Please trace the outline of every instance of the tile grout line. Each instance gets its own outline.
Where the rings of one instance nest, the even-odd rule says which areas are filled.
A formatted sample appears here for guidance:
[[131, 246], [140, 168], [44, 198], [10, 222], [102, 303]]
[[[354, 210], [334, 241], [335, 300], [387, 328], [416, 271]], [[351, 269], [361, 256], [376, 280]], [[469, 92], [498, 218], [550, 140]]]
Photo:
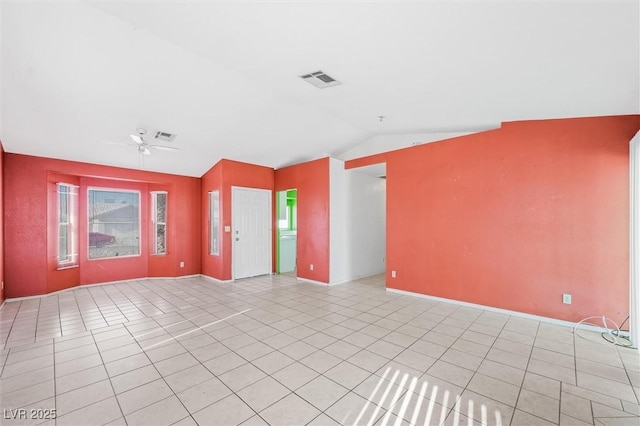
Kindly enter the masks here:
[[[136, 342], [149, 361], [161, 378], [165, 384], [171, 391], [176, 398], [180, 403], [188, 414], [187, 418], [188, 417], [194, 418], [193, 415], [209, 406], [214, 404], [219, 401], [214, 402], [206, 406], [194, 413], [191, 413], [187, 407], [184, 404], [178, 395], [168, 383], [165, 378], [162, 374], [157, 368], [155, 364], [148, 355], [146, 351], [142, 347], [139, 341], [132, 335], [132, 337]], [[212, 372], [201, 362], [196, 358], [200, 365], [208, 371], [217, 379], [224, 385], [235, 395], [235, 392], [230, 388], [224, 382], [220, 380], [216, 374]], [[188, 353], [192, 356], [191, 352], [180, 343], [177, 339], [173, 339], [173, 343], [177, 343]], [[132, 414], [144, 408], [149, 407], [147, 406], [139, 409], [129, 414]], [[159, 402], [159, 400], [149, 405], [149, 406]], [[162, 325], [156, 322], [161, 328]], [[251, 410], [256, 414], [254, 410]], [[171, 398], [168, 397], [164, 399]], [[139, 387], [145, 384], [138, 386]], [[173, 357], [169, 357], [168, 359]]]
[[[291, 311], [293, 305], [289, 304], [282, 304], [297, 299], [301, 299], [300, 303], [311, 309], [312, 308], [314, 312], [313, 319], [306, 318], [304, 321], [300, 322], [295, 320], [296, 325], [284, 331], [271, 327], [272, 322], [263, 322], [261, 317], [251, 317], [247, 315], [247, 320], [239, 323], [229, 324], [241, 333], [237, 335], [245, 335], [250, 337], [257, 342], [263, 342], [263, 339], [255, 337], [249, 334], [249, 332], [255, 329], [263, 327], [269, 327], [277, 332], [276, 334], [283, 334], [291, 337], [295, 340], [291, 344], [298, 342], [303, 342], [315, 349], [306, 356], [293, 361], [300, 364], [300, 360], [319, 352], [322, 351], [336, 357], [332, 353], [325, 350], [327, 347], [336, 342], [343, 342], [354, 346], [358, 348], [357, 353], [365, 350], [372, 345], [382, 340], [385, 343], [398, 346], [402, 350], [392, 358], [382, 357], [386, 359], [387, 363], [394, 361], [400, 354], [404, 352], [417, 342], [422, 340], [422, 338], [432, 331], [437, 332], [438, 325], [449, 318], [456, 319], [451, 315], [454, 315], [456, 311], [451, 312], [437, 323], [424, 331], [420, 337], [416, 338], [411, 335], [406, 334], [397, 330], [404, 325], [411, 324], [411, 322], [420, 316], [420, 314], [416, 315], [414, 314], [408, 319], [403, 319], [399, 320], [395, 318], [389, 318], [389, 317], [405, 308], [411, 309], [411, 303], [399, 304], [395, 304], [390, 301], [386, 302], [379, 300], [382, 296], [377, 294], [371, 297], [363, 297], [362, 295], [358, 295], [355, 291], [349, 292], [340, 292], [329, 295], [328, 292], [315, 291], [310, 294], [304, 294], [296, 292], [292, 298], [285, 299], [283, 303], [274, 302], [274, 299], [268, 297], [269, 291], [269, 284], [263, 285], [261, 282], [260, 284], [252, 285], [251, 291], [241, 291], [236, 288], [229, 291], [225, 290], [226, 291], [216, 291], [214, 298], [207, 298], [207, 301], [199, 304], [195, 304], [191, 301], [187, 300], [191, 291], [183, 294], [179, 292], [173, 292], [170, 295], [184, 301], [184, 304], [180, 302], [179, 306], [173, 305], [177, 310], [168, 312], [165, 315], [175, 313], [184, 316], [181, 311], [186, 308], [189, 312], [193, 312], [198, 309], [202, 309], [209, 303], [213, 303], [226, 307], [222, 309], [242, 309], [237, 307], [243, 303], [240, 300], [244, 297], [251, 297], [251, 301], [252, 305], [258, 307], [267, 314], [276, 315], [277, 310], [272, 307], [277, 305], [288, 311]], [[332, 311], [326, 308], [333, 303], [329, 298], [338, 295], [342, 298], [341, 299], [350, 302], [346, 304], [340, 304], [337, 306], [343, 306], [351, 311], [358, 311], [361, 313], [350, 312], [350, 314], [347, 318], [352, 319], [364, 312], [370, 312], [379, 308], [384, 309], [385, 311], [385, 315], [376, 321], [371, 322], [367, 322], [365, 326], [358, 329], [347, 327], [350, 333], [338, 338], [333, 335], [326, 334], [324, 330], [341, 324], [325, 320], [329, 315], [339, 314], [339, 311]], [[358, 332], [362, 333], [362, 329], [372, 325], [385, 329], [387, 333], [379, 337], [372, 336], [366, 333], [364, 334], [376, 340], [363, 347], [358, 345], [354, 345], [348, 342], [344, 339]], [[305, 339], [319, 333], [321, 333], [336, 339], [333, 343], [320, 347], [304, 342]], [[451, 344], [446, 347], [445, 353], [457, 342], [461, 340], [476, 344], [478, 344], [474, 341], [463, 338], [464, 331], [469, 331], [477, 321], [481, 318], [482, 312], [468, 325], [463, 329], [463, 333], [458, 335], [455, 339]], [[249, 358], [245, 358], [236, 351], [252, 344], [252, 343], [233, 349], [225, 345], [222, 341], [218, 340], [210, 334], [206, 334], [213, 339], [213, 343], [219, 343], [231, 353], [233, 353], [242, 358], [252, 365], [255, 360], [268, 355], [268, 353], [249, 362]], [[385, 338], [394, 333], [399, 333], [414, 339], [412, 343], [408, 345], [404, 343], [397, 345], [393, 340], [385, 340]], [[313, 333], [303, 338], [299, 338], [287, 333], [289, 331], [300, 326], [306, 327], [310, 330], [314, 332]], [[531, 362], [536, 339], [540, 336], [541, 327], [539, 323], [537, 325], [536, 336], [532, 345], [529, 351], [529, 356], [527, 360], [527, 365], [524, 370], [525, 376], [528, 371], [528, 367]], [[320, 320], [330, 322], [331, 326], [318, 329], [307, 325], [309, 322]], [[387, 328], [389, 324], [383, 326], [375, 324], [385, 318], [402, 324], [398, 327], [392, 328]], [[338, 363], [322, 373], [316, 370], [315, 372], [318, 373], [318, 377], [322, 376], [328, 380], [332, 380], [324, 375], [324, 374], [332, 368], [344, 362], [346, 362], [352, 365], [348, 358], [337, 357], [338, 359]], [[249, 320], [254, 320], [262, 325], [255, 324], [253, 329], [247, 329], [239, 326]], [[181, 336], [174, 336], [176, 342], [180, 344], [192, 357], [193, 355], [190, 350], [185, 347], [182, 342], [185, 340], [178, 340]], [[574, 351], [573, 358], [575, 373], [577, 376], [577, 357], [575, 351], [575, 335], [574, 337]], [[270, 291], [275, 291], [278, 299], [280, 297], [280, 293], [285, 291], [285, 289], [276, 287], [272, 285], [273, 289]], [[561, 414], [562, 394], [564, 382], [560, 381], [560, 396], [559, 400], [560, 408], [560, 416]], [[60, 307], [61, 301], [58, 297], [58, 320], [61, 321], [61, 312]], [[284, 355], [280, 350], [267, 344], [272, 351], [271, 353], [281, 353]], [[494, 348], [497, 340], [500, 336], [498, 333], [489, 349], [489, 351]], [[368, 375], [366, 379], [373, 376], [377, 376], [377, 371], [371, 372], [367, 371]], [[405, 389], [402, 395], [398, 396], [396, 403], [402, 400], [403, 395], [406, 395], [407, 390]], [[152, 316], [146, 315], [141, 319], [153, 319], [153, 316], [163, 315], [163, 314], [150, 315]], [[480, 362], [480, 367], [487, 358], [489, 352], [486, 353]], [[628, 378], [629, 378], [629, 371], [626, 364], [622, 363]], [[108, 297], [115, 302], [112, 296], [115, 292], [106, 292]], [[509, 320], [507, 320], [499, 330], [505, 330]], [[216, 310], [209, 311], [205, 309], [205, 312], [215, 316]], [[118, 324], [122, 324], [127, 329], [127, 323], [132, 321], [129, 320]], [[473, 377], [477, 374], [482, 374], [476, 369], [473, 373]], [[522, 381], [520, 384], [519, 394], [523, 391]], [[38, 319], [42, 311], [39, 309], [36, 315]], [[347, 394], [352, 392], [359, 384], [351, 389], [349, 389]], [[12, 323], [16, 323], [17, 313], [13, 318]], [[319, 312], [326, 311], [321, 315], [316, 315], [316, 310]], [[301, 310], [295, 316], [304, 314], [305, 312]], [[443, 355], [437, 356], [436, 361], [441, 360]], [[321, 414], [327, 415], [325, 410], [319, 410]], [[463, 389], [463, 392], [469, 386], [470, 380]], [[6, 355], [12, 352], [10, 346]], [[199, 364], [202, 365], [205, 364], [196, 358]], [[195, 319], [192, 317], [184, 317], [188, 320]], [[198, 289], [201, 287], [199, 283], [195, 283]], [[108, 327], [115, 326], [116, 324], [111, 325], [107, 321]], [[290, 391], [287, 395], [293, 393], [297, 395], [295, 391]], [[93, 337], [96, 335], [91, 331], [89, 331]], [[593, 403], [590, 399], [590, 406], [593, 407]], [[163, 292], [163, 296], [168, 296], [168, 294]], [[392, 304], [390, 306], [386, 306], [387, 302]], [[101, 358], [104, 367], [104, 361], [101, 354]], [[449, 409], [449, 414], [452, 412], [453, 408]], [[266, 374], [267, 377], [271, 377], [271, 374]], [[115, 287], [114, 287], [114, 290], [121, 291]], [[339, 398], [336, 402], [340, 401], [343, 398]], [[262, 418], [259, 413], [255, 413], [261, 418]], [[168, 328], [173, 324], [170, 324], [166, 326]], [[239, 397], [235, 392], [231, 391], [231, 392]], [[516, 405], [519, 398], [518, 396], [516, 400]], [[253, 300], [254, 297], [260, 300]], [[129, 330], [128, 330], [129, 334], [133, 333]], [[278, 371], [287, 367], [282, 367]], [[423, 371], [423, 375], [428, 373]], [[55, 342], [57, 339], [51, 339]], [[503, 363], [498, 361], [499, 365]], [[267, 295], [264, 297], [260, 296], [262, 295]], [[429, 307], [432, 309], [434, 305]], [[396, 309], [388, 309], [391, 307]], [[107, 319], [103, 315], [103, 319]], [[214, 373], [213, 377], [217, 377]], [[592, 414], [592, 422], [593, 420], [593, 412]], [[95, 343], [95, 336], [93, 340]], [[172, 393], [176, 396], [175, 392]], [[260, 302], [261, 299], [264, 302]], [[293, 310], [297, 310], [294, 307]], [[390, 325], [394, 325], [392, 322]], [[501, 379], [495, 379], [501, 381]], [[272, 403], [276, 404], [277, 402]]]
[[57, 387], [56, 366], [56, 341], [57, 340], [53, 339], [52, 343], [52, 347], [53, 355], [52, 353], [53, 361], [53, 370], [54, 392], [54, 408], [56, 411], [56, 415], [54, 418], [54, 422], [57, 423], [58, 413], [58, 391]]
[[[158, 374], [168, 388], [172, 393], [180, 402], [184, 406], [171, 387], [166, 381], [164, 377], [160, 372], [144, 350], [136, 338], [132, 335], [130, 330], [124, 324], [123, 327], [134, 341], [140, 350], [142, 354], [144, 354], [150, 364]], [[125, 423], [129, 423], [123, 410], [112, 382], [111, 377], [107, 370], [107, 376], [109, 381], [115, 398]], [[148, 407], [158, 402], [171, 398], [169, 395], [168, 397], [161, 399], [143, 407], [140, 407], [127, 415], [129, 415]], [[129, 391], [146, 385], [154, 382], [151, 381], [132, 388], [120, 393], [124, 393]], [[98, 348], [105, 369], [106, 371], [106, 365], [104, 362], [100, 349]], [[135, 369], [122, 374], [125, 374], [137, 370]], [[136, 369], [140, 369], [147, 366], [143, 366]], [[190, 412], [184, 407], [188, 414]]]
[[[459, 397], [456, 401], [457, 402], [462, 400], [462, 396], [467, 389], [468, 391], [468, 387], [471, 382], [476, 375], [477, 374], [479, 374], [477, 369], [475, 369], [472, 376], [465, 386], [463, 388]], [[482, 360], [478, 366], [478, 368], [480, 368], [487, 355], [491, 349], [492, 349], [499, 334], [494, 339], [494, 340], [492, 344], [483, 358], [482, 356]], [[457, 341], [462, 340], [467, 340], [462, 338], [463, 332], [456, 339], [450, 346], [449, 344], [448, 350], [453, 348], [452, 347]], [[469, 329], [478, 319], [482, 314], [482, 311], [471, 324], [464, 329], [465, 331], [469, 331]], [[508, 321], [511, 316], [508, 316], [507, 319], [500, 330], [500, 331], [504, 330], [504, 327]], [[462, 309], [462, 307], [457, 310], [454, 311], [445, 318], [445, 319], [450, 318], [452, 314], [461, 309]], [[445, 351], [438, 359], [438, 360], [442, 360], [444, 362], [448, 362], [441, 359], [447, 351]], [[515, 406], [513, 407], [514, 411], [510, 420], [509, 423], [511, 423], [511, 422], [515, 413]], [[449, 417], [454, 410], [453, 406], [452, 408], [447, 416], [447, 418]], [[486, 396], [487, 395], [482, 395], [486, 398], [492, 399], [494, 399]], [[516, 405], [517, 403], [517, 398], [516, 400]], [[499, 401], [497, 401], [501, 403], [503, 402]], [[472, 390], [469, 391], [473, 392]], [[508, 404], [504, 404], [507, 405], [508, 407]], [[474, 343], [476, 342], [471, 342]]]
[[[525, 374], [518, 393], [518, 397], [516, 401], [516, 406], [524, 387], [524, 381], [529, 371], [529, 365], [531, 361], [533, 355], [533, 351], [535, 347], [535, 342], [537, 338], [538, 334], [540, 330], [540, 323], [541, 322], [537, 321], [535, 334], [527, 360], [527, 364], [525, 368]], [[562, 381], [559, 381], [560, 385], [560, 389], [558, 397], [558, 424], [560, 424], [561, 416], [561, 397]], [[527, 413], [534, 416], [540, 418], [533, 413]], [[534, 392], [534, 391], [528, 389], [529, 391]], [[535, 372], [531, 374], [536, 374]]]

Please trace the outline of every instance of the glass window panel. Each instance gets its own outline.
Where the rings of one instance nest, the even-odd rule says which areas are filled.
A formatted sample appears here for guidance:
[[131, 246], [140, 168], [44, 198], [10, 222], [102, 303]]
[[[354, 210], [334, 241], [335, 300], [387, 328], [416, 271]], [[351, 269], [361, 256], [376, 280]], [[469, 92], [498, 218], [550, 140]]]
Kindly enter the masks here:
[[59, 219], [60, 223], [68, 223], [68, 210], [69, 194], [66, 187], [59, 193]]
[[167, 206], [167, 192], [151, 192], [152, 206], [153, 241], [153, 254], [166, 254], [166, 228]]
[[165, 193], [156, 193], [156, 198], [157, 222], [160, 223], [166, 223], [166, 200], [167, 194]]
[[156, 228], [156, 254], [166, 254], [166, 225], [162, 224], [158, 224]]
[[210, 255], [219, 255], [220, 245], [219, 235], [220, 229], [219, 199], [219, 191], [213, 191], [209, 192], [210, 204]]
[[89, 258], [93, 259], [140, 255], [140, 229], [139, 222], [140, 196], [139, 192], [96, 189], [88, 189], [88, 240]]
[[60, 223], [59, 226], [59, 238], [58, 261], [60, 262], [64, 262], [68, 260], [69, 256], [69, 246], [68, 229], [68, 225]]
[[78, 199], [77, 201], [78, 190], [78, 186], [62, 183], [57, 183], [58, 217], [58, 251], [57, 255], [58, 263], [58, 267], [64, 268], [77, 265], [78, 258], [77, 254], [78, 240], [77, 228], [78, 208]]

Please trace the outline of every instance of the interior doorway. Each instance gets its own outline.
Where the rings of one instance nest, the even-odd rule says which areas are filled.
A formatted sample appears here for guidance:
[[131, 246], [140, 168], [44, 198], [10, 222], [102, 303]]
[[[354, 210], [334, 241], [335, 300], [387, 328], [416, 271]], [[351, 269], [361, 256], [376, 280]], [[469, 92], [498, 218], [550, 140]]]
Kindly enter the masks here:
[[[344, 189], [343, 199], [340, 204], [344, 204], [346, 213], [343, 224], [344, 228], [339, 231], [345, 235], [342, 239], [338, 236], [339, 246], [342, 241], [342, 247], [331, 246], [332, 252], [338, 254], [337, 258], [332, 258], [332, 262], [340, 265], [341, 259], [345, 259], [344, 275], [336, 277], [336, 281], [340, 281], [357, 279], [362, 282], [375, 283], [383, 280], [386, 269], [386, 212], [387, 208], [386, 185], [386, 163], [380, 163], [367, 166], [345, 170], [343, 183]], [[334, 221], [332, 216], [331, 226], [333, 230]], [[373, 279], [364, 279], [366, 276]]]
[[277, 192], [276, 197], [276, 214], [277, 218], [276, 249], [276, 272], [280, 274], [283, 273], [295, 273], [297, 262], [297, 188]]
[[271, 273], [272, 245], [272, 210], [271, 206], [272, 192], [268, 190], [237, 187], [232, 187], [232, 262], [233, 280], [238, 279], [269, 274]]

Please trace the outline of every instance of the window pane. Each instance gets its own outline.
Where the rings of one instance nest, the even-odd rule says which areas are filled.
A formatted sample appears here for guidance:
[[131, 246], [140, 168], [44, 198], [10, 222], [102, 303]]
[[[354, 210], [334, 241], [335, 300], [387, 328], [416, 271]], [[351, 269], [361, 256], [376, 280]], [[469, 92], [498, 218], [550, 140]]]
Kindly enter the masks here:
[[152, 250], [153, 254], [166, 254], [167, 251], [166, 246], [166, 228], [167, 206], [167, 192], [151, 192], [151, 199], [152, 205], [153, 245]]
[[156, 193], [156, 199], [157, 219], [157, 223], [166, 223], [166, 201], [167, 193]]
[[166, 225], [162, 224], [158, 224], [156, 227], [156, 254], [166, 254]]
[[77, 199], [78, 191], [78, 187], [71, 184], [57, 183], [58, 217], [58, 251], [57, 255], [59, 267], [67, 267], [77, 265], [77, 246], [77, 229], [78, 205]]
[[88, 194], [89, 224], [88, 242], [90, 259], [136, 255], [140, 254], [139, 237], [140, 233], [139, 222], [139, 213], [140, 197], [138, 192], [100, 190], [94, 189], [89, 189]]
[[58, 257], [58, 261], [61, 262], [67, 261], [69, 258], [69, 248], [68, 229], [68, 225], [64, 224], [59, 224], [59, 240]]
[[219, 229], [220, 225], [219, 212], [219, 191], [213, 191], [209, 193], [210, 197], [210, 255], [219, 255]]
[[69, 194], [67, 191], [65, 186], [61, 186], [59, 194], [59, 221], [62, 223], [68, 223], [69, 219], [68, 214], [69, 198]]

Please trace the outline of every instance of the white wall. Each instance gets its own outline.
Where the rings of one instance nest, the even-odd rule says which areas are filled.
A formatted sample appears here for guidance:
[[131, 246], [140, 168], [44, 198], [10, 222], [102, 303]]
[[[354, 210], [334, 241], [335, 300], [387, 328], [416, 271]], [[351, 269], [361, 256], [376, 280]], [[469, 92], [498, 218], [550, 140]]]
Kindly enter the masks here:
[[349, 257], [350, 251], [349, 246], [350, 242], [347, 233], [348, 190], [347, 175], [344, 169], [344, 162], [336, 159], [330, 158], [330, 215], [329, 219], [330, 237], [329, 279], [330, 283], [335, 283], [349, 280], [348, 267], [350, 261]]
[[359, 143], [348, 150], [337, 156], [339, 159], [348, 160], [367, 156], [413, 146], [417, 144], [421, 144], [435, 142], [452, 138], [471, 134], [500, 127], [500, 123], [492, 126], [478, 127], [472, 130], [464, 131], [438, 132], [406, 134], [381, 134], [375, 135]]
[[640, 263], [637, 258], [640, 251], [640, 132], [638, 132], [630, 143], [630, 249], [630, 281], [629, 283], [630, 339], [633, 346], [640, 349]]
[[357, 278], [385, 272], [386, 226], [386, 180], [360, 173], [354, 170], [344, 170], [344, 164], [342, 160], [330, 159], [330, 283], [339, 283]]

